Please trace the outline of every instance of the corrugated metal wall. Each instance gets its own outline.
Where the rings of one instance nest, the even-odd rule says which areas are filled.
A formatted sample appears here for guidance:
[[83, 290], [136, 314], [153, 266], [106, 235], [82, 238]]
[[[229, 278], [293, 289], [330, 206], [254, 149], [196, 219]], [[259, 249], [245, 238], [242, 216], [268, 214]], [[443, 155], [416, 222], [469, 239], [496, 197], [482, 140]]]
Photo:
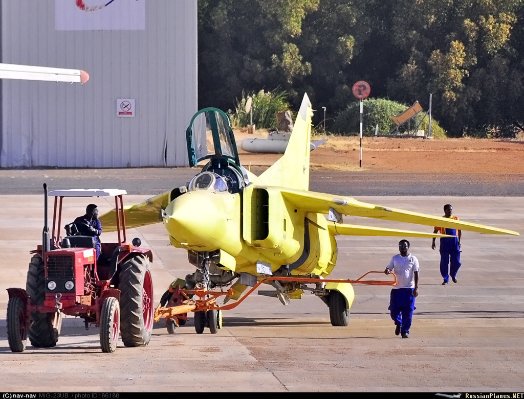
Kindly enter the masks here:
[[[55, 31], [55, 0], [17, 0], [1, 2], [1, 61], [5, 63], [80, 69], [87, 70], [91, 79], [86, 85], [34, 81], [4, 80], [0, 82], [2, 102], [0, 148], [0, 167], [112, 167], [187, 166], [185, 131], [191, 117], [197, 109], [197, 0], [145, 0], [145, 30], [107, 30]], [[116, 101], [119, 97], [136, 100], [136, 116], [131, 118], [119, 118], [116, 113]]]

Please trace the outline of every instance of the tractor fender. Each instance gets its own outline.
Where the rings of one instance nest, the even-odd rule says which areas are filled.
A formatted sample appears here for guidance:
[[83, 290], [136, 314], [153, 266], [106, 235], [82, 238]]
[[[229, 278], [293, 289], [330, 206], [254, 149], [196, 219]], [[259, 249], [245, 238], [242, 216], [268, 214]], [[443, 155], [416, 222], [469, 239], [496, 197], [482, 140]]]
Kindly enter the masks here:
[[147, 256], [150, 262], [153, 262], [153, 255], [151, 250], [149, 249], [145, 249], [134, 247], [128, 252], [121, 252], [121, 254], [119, 257], [118, 263], [121, 264], [128, 260], [130, 258], [139, 255], [143, 255]]
[[347, 308], [350, 309], [354, 300], [355, 295], [353, 287], [351, 283], [335, 282], [327, 282], [325, 288], [326, 290], [331, 291], [338, 291], [343, 295], [346, 300]]

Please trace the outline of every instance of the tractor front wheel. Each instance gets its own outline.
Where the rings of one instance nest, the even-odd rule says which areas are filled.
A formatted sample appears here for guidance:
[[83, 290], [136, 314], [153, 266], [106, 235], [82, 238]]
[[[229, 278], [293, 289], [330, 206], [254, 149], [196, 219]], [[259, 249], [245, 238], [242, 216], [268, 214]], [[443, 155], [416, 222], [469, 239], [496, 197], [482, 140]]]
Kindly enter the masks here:
[[119, 281], [119, 288], [121, 292], [120, 300], [121, 320], [121, 335], [123, 343], [127, 347], [132, 347], [146, 345], [150, 342], [153, 326], [154, 315], [153, 300], [153, 285], [151, 273], [149, 269], [149, 260], [147, 256], [143, 255], [137, 255], [127, 260], [122, 266]]
[[[54, 347], [58, 341], [59, 331], [53, 327], [54, 313], [46, 313], [32, 312], [31, 317], [32, 321], [29, 328], [28, 335], [31, 343], [33, 347]], [[33, 305], [42, 305], [45, 298], [45, 280], [43, 259], [36, 254], [31, 260], [27, 275], [26, 291]]]
[[25, 307], [22, 299], [18, 297], [10, 297], [8, 302], [7, 313], [7, 331], [9, 347], [14, 352], [24, 352], [26, 345], [27, 337], [26, 320]]
[[111, 353], [116, 351], [120, 328], [120, 307], [117, 298], [113, 297], [106, 297], [102, 305], [100, 320], [100, 342], [103, 353]]

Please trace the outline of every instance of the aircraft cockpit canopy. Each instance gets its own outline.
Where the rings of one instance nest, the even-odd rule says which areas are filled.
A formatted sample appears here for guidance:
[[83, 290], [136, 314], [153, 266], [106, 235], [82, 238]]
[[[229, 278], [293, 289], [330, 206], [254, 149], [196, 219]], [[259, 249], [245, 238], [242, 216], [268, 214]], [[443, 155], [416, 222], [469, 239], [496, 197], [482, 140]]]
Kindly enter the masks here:
[[215, 173], [206, 171], [198, 174], [192, 178], [188, 185], [188, 191], [207, 190], [217, 192], [228, 192], [228, 186], [225, 179], [221, 176]]
[[216, 156], [224, 157], [230, 160], [239, 167], [240, 165], [238, 154], [234, 137], [229, 118], [223, 111], [217, 108], [209, 107], [201, 110], [196, 113], [191, 120], [190, 124], [186, 131], [186, 137], [188, 152], [188, 157], [190, 166], [194, 166], [201, 161]]

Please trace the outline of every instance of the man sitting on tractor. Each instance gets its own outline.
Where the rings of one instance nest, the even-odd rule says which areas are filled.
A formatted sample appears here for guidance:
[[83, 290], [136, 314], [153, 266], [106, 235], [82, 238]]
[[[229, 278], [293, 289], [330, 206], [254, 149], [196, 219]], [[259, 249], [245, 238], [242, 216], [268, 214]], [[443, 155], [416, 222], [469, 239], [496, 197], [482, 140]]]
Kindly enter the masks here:
[[102, 231], [102, 227], [101, 223], [98, 218], [98, 209], [96, 204], [90, 204], [86, 206], [86, 211], [85, 215], [77, 217], [74, 222], [74, 223], [78, 230], [78, 235], [92, 236], [95, 244], [96, 254], [98, 260], [101, 250], [101, 244], [99, 236], [101, 235]]

